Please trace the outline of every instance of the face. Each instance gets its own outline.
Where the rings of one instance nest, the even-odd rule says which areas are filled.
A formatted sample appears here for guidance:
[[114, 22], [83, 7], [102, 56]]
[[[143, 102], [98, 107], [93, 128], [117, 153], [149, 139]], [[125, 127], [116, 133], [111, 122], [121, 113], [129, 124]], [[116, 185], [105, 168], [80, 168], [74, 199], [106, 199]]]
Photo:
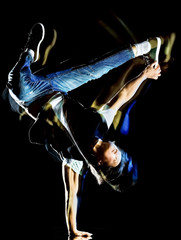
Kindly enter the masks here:
[[111, 167], [115, 167], [120, 163], [121, 159], [121, 153], [117, 146], [112, 142], [102, 142], [100, 146], [102, 154], [101, 160], [99, 160], [98, 164], [101, 165], [105, 165]]

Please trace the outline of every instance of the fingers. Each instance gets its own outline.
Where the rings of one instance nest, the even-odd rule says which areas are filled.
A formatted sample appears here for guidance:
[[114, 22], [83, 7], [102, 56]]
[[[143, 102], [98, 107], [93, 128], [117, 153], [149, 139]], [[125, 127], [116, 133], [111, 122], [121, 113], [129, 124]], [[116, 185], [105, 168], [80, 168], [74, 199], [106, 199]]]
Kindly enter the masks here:
[[160, 65], [156, 62], [152, 63], [152, 64], [147, 66], [144, 71], [144, 74], [146, 78], [154, 79], [157, 80], [159, 76], [160, 78], [161, 74], [161, 70]]
[[160, 68], [160, 66], [156, 60], [155, 62], [153, 62], [150, 66], [155, 69], [158, 68]]
[[91, 237], [77, 236], [73, 237], [70, 238], [69, 236], [68, 240], [89, 240], [93, 238]]
[[159, 76], [160, 78], [161, 74], [161, 69], [159, 64], [157, 63], [159, 62], [154, 61], [156, 62], [154, 62], [149, 66], [153, 69], [154, 69], [153, 79], [157, 80]]
[[72, 232], [74, 233], [69, 233], [69, 236], [75, 237], [74, 238], [70, 240], [84, 239], [92, 239], [92, 235], [94, 234], [88, 232], [80, 231], [76, 230], [78, 231]]

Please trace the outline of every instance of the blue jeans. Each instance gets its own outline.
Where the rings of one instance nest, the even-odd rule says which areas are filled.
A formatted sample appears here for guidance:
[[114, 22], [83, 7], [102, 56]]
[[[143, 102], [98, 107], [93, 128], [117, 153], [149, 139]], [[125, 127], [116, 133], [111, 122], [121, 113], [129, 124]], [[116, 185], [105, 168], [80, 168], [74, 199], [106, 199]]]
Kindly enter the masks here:
[[[91, 62], [87, 65], [82, 65], [77, 67], [73, 67], [68, 69], [53, 73], [49, 74], [45, 76], [39, 76], [32, 73], [30, 67], [33, 60], [31, 55], [28, 51], [23, 53], [18, 63], [14, 67], [9, 74], [9, 79], [13, 85], [14, 78], [19, 77], [19, 82], [18, 84], [20, 88], [17, 94], [15, 93], [19, 100], [23, 101], [24, 105], [27, 106], [37, 99], [51, 93], [55, 91], [66, 93], [86, 83], [91, 80], [94, 80], [99, 78], [113, 69], [123, 64], [131, 59], [135, 57], [131, 47], [105, 57], [101, 59], [97, 59]], [[14, 73], [18, 71], [18, 76]]]

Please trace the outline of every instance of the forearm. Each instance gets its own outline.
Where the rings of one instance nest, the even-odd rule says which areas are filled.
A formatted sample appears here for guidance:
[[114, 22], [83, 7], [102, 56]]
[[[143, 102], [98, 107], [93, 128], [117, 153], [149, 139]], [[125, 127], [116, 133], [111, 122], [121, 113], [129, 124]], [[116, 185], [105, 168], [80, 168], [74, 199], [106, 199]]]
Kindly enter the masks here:
[[70, 232], [74, 232], [76, 229], [77, 225], [76, 221], [77, 215], [77, 209], [78, 197], [77, 197], [79, 185], [79, 175], [72, 170], [71, 168], [66, 165], [63, 165], [62, 171], [63, 179], [65, 190], [65, 215], [67, 226], [68, 231]]
[[138, 77], [128, 82], [120, 91], [114, 98], [110, 104], [110, 108], [118, 110], [121, 107], [127, 102], [133, 98], [133, 97], [136, 93], [142, 84], [147, 78], [144, 73], [141, 73]]
[[67, 202], [66, 205], [67, 205], [66, 208], [66, 213], [65, 211], [67, 226], [69, 232], [75, 232], [77, 229], [77, 220], [76, 222], [77, 214], [77, 209], [78, 199], [76, 193], [72, 193], [74, 194], [69, 195], [66, 201]]
[[[66, 213], [65, 211], [67, 225], [68, 233], [71, 236], [79, 236], [90, 237], [92, 234], [88, 232], [78, 230], [77, 227], [77, 215], [78, 199], [78, 193], [77, 191], [73, 191], [75, 190], [73, 186], [72, 191], [67, 192], [66, 199]], [[85, 238], [80, 238], [83, 239]]]
[[136, 93], [143, 83], [144, 82], [145, 82], [147, 78], [145, 74], [143, 73], [141, 73], [138, 77], [134, 79], [129, 82], [128, 82], [124, 88], [123, 93], [124, 98], [123, 103], [125, 103], [132, 99]]
[[120, 89], [119, 93], [113, 98], [112, 102], [110, 102], [110, 108], [118, 110], [121, 107], [127, 102], [131, 99], [132, 99], [135, 94], [138, 90], [144, 81], [148, 78], [157, 80], [160, 75], [161, 77], [161, 70], [159, 65], [156, 66], [156, 62], [153, 63], [145, 68], [143, 72], [136, 78], [128, 82], [124, 87]]
[[98, 109], [99, 109], [104, 105], [110, 102], [111, 100], [120, 90], [127, 82], [143, 70], [143, 65], [146, 63], [141, 59], [143, 58], [137, 58], [131, 61], [130, 61], [116, 69], [115, 71], [108, 74], [107, 75], [106, 82], [104, 78], [105, 83], [102, 87], [102, 88], [99, 94], [96, 98], [91, 107]]

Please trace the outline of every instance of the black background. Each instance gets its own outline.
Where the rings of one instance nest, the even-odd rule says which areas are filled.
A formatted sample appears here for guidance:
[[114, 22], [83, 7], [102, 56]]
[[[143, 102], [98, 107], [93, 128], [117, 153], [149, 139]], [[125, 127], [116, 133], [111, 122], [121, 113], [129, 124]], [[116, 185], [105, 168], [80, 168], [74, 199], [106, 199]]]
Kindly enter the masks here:
[[[124, 237], [130, 238], [134, 237], [143, 238], [150, 236], [176, 236], [178, 211], [179, 206], [178, 202], [180, 166], [179, 147], [180, 138], [179, 129], [179, 96], [180, 76], [177, 72], [179, 67], [178, 58], [179, 27], [178, 25], [180, 17], [176, 6], [162, 4], [158, 7], [155, 3], [104, 4], [97, 6], [97, 3], [89, 2], [82, 4], [64, 4], [52, 1], [40, 4], [29, 2], [11, 5], [6, 11], [6, 16], [1, 18], [2, 30], [1, 37], [2, 43], [1, 48], [1, 93], [3, 94], [7, 79], [7, 75], [17, 60], [23, 46], [26, 41], [28, 32], [34, 23], [39, 22], [44, 23], [48, 30], [51, 38], [52, 27], [57, 30], [58, 38], [56, 45], [49, 57], [46, 67], [55, 67], [58, 63], [70, 58], [76, 59], [76, 63], [83, 62], [100, 55], [122, 44], [132, 41], [117, 21], [112, 16], [110, 10], [117, 14], [127, 24], [137, 37], [141, 41], [158, 34], [166, 34], [172, 31], [177, 32], [177, 39], [173, 51], [175, 62], [167, 74], [162, 76], [159, 80], [154, 82], [145, 96], [132, 110], [131, 117], [130, 141], [133, 149], [140, 158], [140, 180], [138, 185], [132, 189], [122, 194], [115, 192], [106, 185], [98, 186], [94, 178], [89, 173], [86, 179], [78, 221], [79, 228], [94, 233], [94, 239], [118, 239]], [[7, 101], [1, 98], [1, 135], [2, 193], [1, 197], [3, 200], [2, 207], [4, 211], [3, 218], [8, 228], [7, 233], [22, 239], [26, 239], [30, 237], [34, 239], [66, 239], [66, 229], [64, 213], [64, 191], [61, 173], [61, 165], [53, 161], [42, 147], [30, 144], [28, 138], [28, 129], [32, 122], [25, 116], [20, 122], [17, 114], [11, 110]], [[118, 42], [99, 24], [100, 20], [108, 24], [121, 36], [122, 42]], [[82, 95], [77, 95], [81, 100], [95, 94], [96, 90], [92, 92], [84, 86], [81, 91]], [[4, 63], [7, 61], [8, 67], [5, 71]], [[39, 68], [38, 63], [35, 69]]]

